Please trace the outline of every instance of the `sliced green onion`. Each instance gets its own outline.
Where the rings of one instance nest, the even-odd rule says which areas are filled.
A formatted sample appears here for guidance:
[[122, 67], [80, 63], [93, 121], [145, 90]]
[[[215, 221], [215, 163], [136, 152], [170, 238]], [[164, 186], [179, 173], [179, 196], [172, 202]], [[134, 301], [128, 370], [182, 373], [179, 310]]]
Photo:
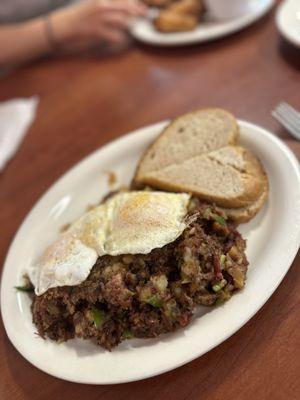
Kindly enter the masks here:
[[25, 286], [25, 285], [23, 286], [15, 286], [15, 289], [22, 292], [33, 292], [34, 290], [34, 288], [29, 286]]
[[148, 299], [146, 300], [146, 304], [147, 303], [153, 306], [154, 307], [159, 308], [163, 306], [163, 301], [160, 296], [159, 296], [156, 294], [154, 295]]
[[133, 333], [128, 329], [125, 329], [123, 332], [122, 337], [125, 339], [130, 339], [134, 337]]
[[227, 283], [228, 282], [224, 279], [221, 280], [221, 281], [217, 283], [212, 286], [212, 289], [216, 292], [220, 291]]
[[105, 316], [105, 314], [103, 310], [100, 310], [95, 307], [93, 307], [91, 311], [94, 325], [95, 325], [97, 329], [100, 329], [103, 323]]
[[222, 288], [220, 284], [216, 284], [212, 286], [212, 289], [216, 292], [220, 291]]

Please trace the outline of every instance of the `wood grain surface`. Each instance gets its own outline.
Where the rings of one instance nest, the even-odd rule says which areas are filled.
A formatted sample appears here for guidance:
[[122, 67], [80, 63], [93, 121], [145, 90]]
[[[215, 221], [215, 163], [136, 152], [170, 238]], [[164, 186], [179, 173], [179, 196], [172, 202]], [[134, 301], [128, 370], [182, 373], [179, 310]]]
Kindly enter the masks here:
[[[158, 49], [135, 44], [127, 52], [107, 58], [87, 59], [48, 59], [26, 66], [0, 80], [0, 101], [15, 97], [39, 95], [41, 99], [37, 117], [17, 154], [0, 175], [0, 261], [2, 266], [10, 243], [23, 219], [40, 196], [58, 177], [82, 158], [109, 141], [129, 131], [202, 106], [219, 106], [229, 109], [238, 117], [258, 124], [276, 133], [300, 157], [300, 143], [292, 139], [270, 116], [270, 110], [282, 99], [300, 108], [300, 52], [283, 41], [276, 30], [273, 11], [259, 22], [240, 33], [212, 43], [177, 49]], [[92, 386], [70, 383], [51, 377], [32, 366], [17, 352], [8, 340], [1, 321], [0, 342], [0, 400], [42, 399], [103, 400], [127, 399], [160, 400], [164, 399], [181, 400], [252, 399], [293, 400], [300, 399], [300, 257], [299, 253], [286, 277], [272, 297], [250, 322], [224, 343], [200, 358], [171, 372], [143, 381], [113, 386]]]

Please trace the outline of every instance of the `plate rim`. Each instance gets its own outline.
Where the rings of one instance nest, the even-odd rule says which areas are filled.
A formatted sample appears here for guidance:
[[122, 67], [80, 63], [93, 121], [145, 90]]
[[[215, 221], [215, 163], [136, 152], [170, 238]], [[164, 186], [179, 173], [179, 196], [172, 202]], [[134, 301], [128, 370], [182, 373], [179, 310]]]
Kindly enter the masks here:
[[[261, 6], [261, 8], [254, 12], [249, 15], [243, 15], [233, 20], [221, 21], [222, 24], [226, 24], [224, 27], [222, 32], [211, 33], [208, 37], [203, 37], [201, 38], [191, 32], [190, 31], [191, 37], [187, 39], [178, 38], [178, 40], [174, 40], [169, 36], [161, 36], [165, 34], [157, 32], [161, 35], [158, 39], [152, 38], [152, 39], [139, 34], [137, 28], [139, 22], [135, 21], [131, 24], [130, 31], [133, 37], [137, 40], [145, 44], [150, 45], [164, 47], [173, 47], [180, 46], [191, 45], [199, 43], [204, 43], [223, 38], [230, 35], [240, 31], [248, 27], [260, 19], [268, 13], [272, 8], [275, 4], [275, 0], [265, 0], [265, 4]], [[181, 33], [175, 33], [179, 35]]]
[[[289, 249], [289, 253], [285, 259], [285, 266], [284, 271], [271, 291], [265, 296], [263, 301], [259, 303], [259, 307], [254, 307], [251, 313], [247, 314], [247, 318], [243, 319], [236, 327], [232, 329], [228, 335], [222, 337], [219, 341], [215, 341], [202, 352], [185, 359], [168, 367], [155, 372], [144, 375], [120, 379], [111, 379], [99, 382], [87, 379], [73, 379], [69, 376], [65, 376], [52, 370], [51, 372], [45, 368], [41, 367], [36, 359], [27, 355], [24, 355], [23, 350], [14, 336], [9, 334], [11, 331], [9, 326], [9, 322], [5, 317], [5, 303], [4, 299], [5, 289], [3, 289], [3, 278], [12, 253], [22, 233], [35, 210], [52, 189], [56, 186], [67, 176], [73, 174], [75, 169], [81, 168], [84, 163], [89, 162], [101, 152], [105, 151], [109, 146], [114, 146], [123, 141], [127, 141], [128, 137], [132, 137], [139, 134], [141, 131], [145, 132], [161, 128], [169, 121], [163, 121], [158, 123], [142, 127], [111, 141], [92, 152], [81, 160], [76, 163], [56, 180], [35, 203], [21, 224], [14, 237], [10, 245], [4, 264], [1, 276], [1, 314], [6, 333], [10, 341], [23, 357], [36, 367], [46, 373], [58, 378], [77, 383], [101, 385], [106, 384], [115, 384], [136, 381], [152, 377], [172, 370], [192, 361], [206, 353], [226, 340], [245, 325], [262, 307], [276, 290], [288, 271], [298, 251], [300, 238], [300, 218], [294, 226], [295, 238], [293, 245]], [[268, 130], [257, 125], [242, 120], [238, 120], [239, 125], [260, 131], [278, 146], [290, 162], [299, 183], [300, 183], [300, 173], [298, 161], [293, 153], [286, 144]], [[300, 184], [298, 191], [300, 196]]]
[[289, 30], [288, 28], [287, 30], [287, 24], [283, 22], [284, 18], [283, 16], [286, 11], [287, 8], [289, 8], [289, 3], [293, 3], [292, 2], [291, 0], [284, 0], [284, 1], [280, 3], [276, 11], [276, 15], [275, 18], [277, 27], [279, 31], [283, 38], [284, 38], [290, 43], [294, 45], [295, 47], [300, 48], [300, 36], [299, 39], [296, 39], [295, 35], [291, 34]]

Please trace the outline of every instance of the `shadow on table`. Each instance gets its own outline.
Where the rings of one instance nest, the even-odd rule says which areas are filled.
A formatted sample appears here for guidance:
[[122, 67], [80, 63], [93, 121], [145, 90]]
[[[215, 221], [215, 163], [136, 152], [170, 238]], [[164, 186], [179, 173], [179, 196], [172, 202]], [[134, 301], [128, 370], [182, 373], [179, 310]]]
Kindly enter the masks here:
[[291, 44], [282, 38], [281, 38], [279, 42], [278, 48], [279, 52], [286, 62], [294, 69], [298, 71], [300, 71], [300, 49]]

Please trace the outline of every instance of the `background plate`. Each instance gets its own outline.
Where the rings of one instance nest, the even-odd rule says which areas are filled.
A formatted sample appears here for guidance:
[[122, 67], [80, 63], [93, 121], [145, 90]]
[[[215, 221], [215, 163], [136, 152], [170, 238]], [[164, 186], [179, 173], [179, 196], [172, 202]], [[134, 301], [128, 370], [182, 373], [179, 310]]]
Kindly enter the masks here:
[[274, 0], [253, 0], [253, 4], [252, 11], [238, 18], [226, 21], [208, 22], [203, 22], [193, 31], [189, 32], [169, 33], [167, 34], [158, 32], [153, 26], [151, 20], [143, 18], [135, 20], [131, 27], [131, 33], [134, 38], [148, 44], [163, 46], [172, 46], [185, 45], [205, 42], [225, 36], [238, 31], [248, 26], [256, 21], [266, 14], [270, 10], [274, 3]]
[[282, 2], [277, 11], [276, 16], [276, 20], [277, 26], [281, 34], [290, 42], [299, 48], [300, 48], [300, 0], [287, 0]]

